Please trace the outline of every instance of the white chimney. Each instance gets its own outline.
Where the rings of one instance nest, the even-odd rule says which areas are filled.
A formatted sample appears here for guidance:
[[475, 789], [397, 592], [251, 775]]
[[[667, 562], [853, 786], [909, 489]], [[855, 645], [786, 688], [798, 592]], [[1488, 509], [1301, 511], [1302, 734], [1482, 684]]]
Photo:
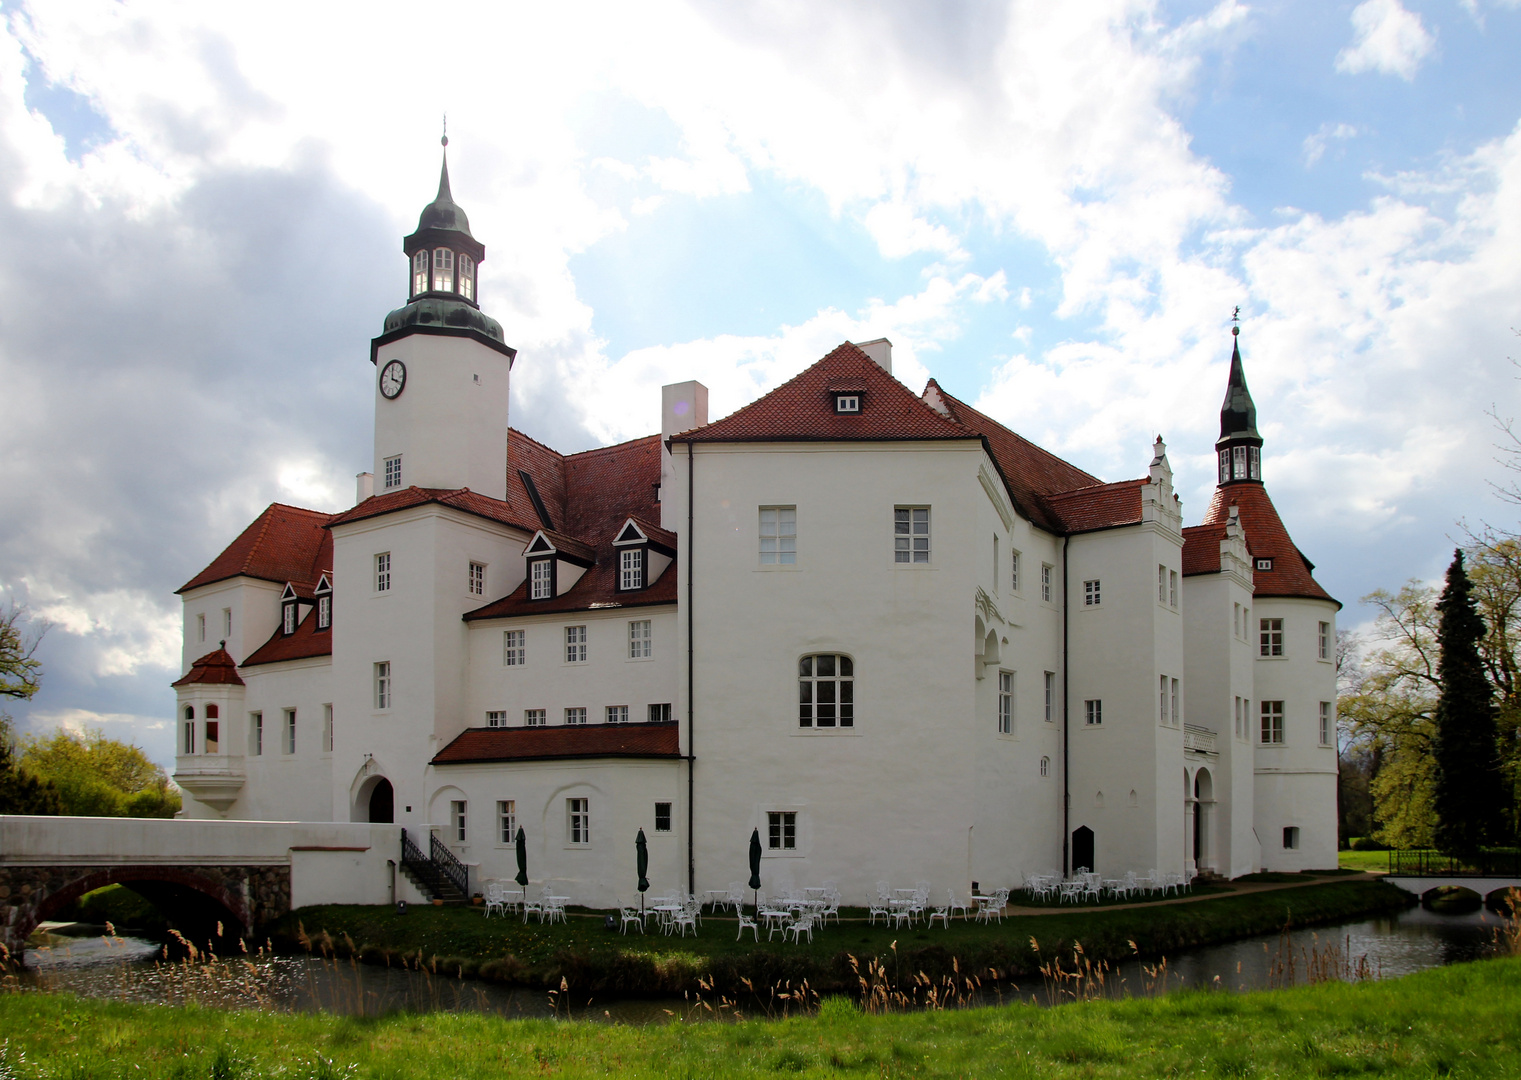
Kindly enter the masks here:
[[888, 373], [892, 374], [892, 343], [886, 337], [855, 344]]
[[356, 475], [356, 495], [355, 506], [373, 496], [374, 480], [374, 474], [369, 472], [362, 472]]
[[662, 386], [661, 466], [660, 483], [660, 495], [663, 528], [674, 529], [676, 524], [665, 520], [669, 502], [668, 487], [672, 471], [668, 441], [671, 436], [708, 424], [708, 388], [696, 380]]

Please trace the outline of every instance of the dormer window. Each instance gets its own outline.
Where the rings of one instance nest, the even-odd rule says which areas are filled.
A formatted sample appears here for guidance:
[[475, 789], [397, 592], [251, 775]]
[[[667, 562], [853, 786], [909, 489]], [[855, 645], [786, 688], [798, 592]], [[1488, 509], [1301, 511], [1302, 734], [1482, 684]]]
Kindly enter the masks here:
[[645, 587], [645, 549], [641, 547], [622, 549], [619, 553], [619, 591], [639, 590]]
[[454, 252], [447, 248], [436, 248], [433, 253], [433, 278], [432, 287], [433, 291], [454, 292]]
[[1255, 560], [1255, 569], [1259, 571], [1271, 571], [1273, 567], [1273, 559], [1269, 557], [1260, 557]]
[[475, 269], [474, 261], [468, 254], [461, 254], [458, 259], [458, 292], [466, 300], [474, 301]]
[[315, 592], [316, 600], [316, 629], [321, 632], [331, 628], [332, 603], [332, 592], [330, 583], [325, 574], [319, 580], [318, 587]]
[[429, 255], [427, 250], [422, 250], [415, 253], [412, 260], [412, 293], [414, 297], [428, 291], [429, 279]]
[[294, 634], [297, 623], [297, 605], [295, 601], [290, 601], [283, 604], [282, 609], [282, 633], [286, 636]]
[[858, 414], [861, 410], [861, 396], [856, 393], [836, 393], [835, 398], [835, 413], [840, 414]]
[[529, 599], [536, 600], [552, 599], [554, 595], [554, 558], [543, 558], [531, 560], [529, 564]]

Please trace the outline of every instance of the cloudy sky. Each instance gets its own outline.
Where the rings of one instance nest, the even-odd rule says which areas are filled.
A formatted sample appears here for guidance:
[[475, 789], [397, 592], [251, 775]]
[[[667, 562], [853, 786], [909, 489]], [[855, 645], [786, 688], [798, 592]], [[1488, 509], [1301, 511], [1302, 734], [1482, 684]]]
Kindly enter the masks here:
[[699, 377], [720, 416], [794, 374], [843, 339], [893, 338], [897, 374], [917, 391], [928, 375], [1044, 446], [1111, 480], [1143, 474], [1154, 434], [1166, 436], [1191, 522], [1206, 507], [1234, 306], [1264, 437], [1266, 479], [1290, 530], [1355, 625], [1368, 590], [1440, 573], [1461, 520], [1513, 521], [1488, 485], [1501, 478], [1489, 410], [1517, 415], [1521, 309], [1521, 0], [838, 2], [391, 5], [235, 4], [0, 0], [0, 387], [0, 591], [47, 619], [45, 690], [16, 712], [24, 727], [90, 723], [172, 762], [170, 681], [179, 674], [179, 587], [271, 500], [338, 510], [371, 455], [370, 339], [406, 292], [401, 240], [436, 187], [440, 115], [448, 112], [453, 190], [487, 249], [480, 296], [520, 352], [514, 372], [514, 425], [568, 451], [656, 430], [661, 383]]

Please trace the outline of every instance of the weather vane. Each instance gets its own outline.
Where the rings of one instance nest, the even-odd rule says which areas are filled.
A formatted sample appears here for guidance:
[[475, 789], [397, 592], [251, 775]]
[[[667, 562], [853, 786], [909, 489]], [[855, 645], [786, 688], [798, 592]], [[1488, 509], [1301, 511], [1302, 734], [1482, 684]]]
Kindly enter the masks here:
[[443, 131], [441, 139], [441, 145], [446, 148], [448, 144], [447, 129], [447, 113], [443, 113]]
[[1239, 305], [1235, 307], [1232, 317], [1232, 332], [1233, 336], [1239, 336], [1239, 315], [1240, 309]]

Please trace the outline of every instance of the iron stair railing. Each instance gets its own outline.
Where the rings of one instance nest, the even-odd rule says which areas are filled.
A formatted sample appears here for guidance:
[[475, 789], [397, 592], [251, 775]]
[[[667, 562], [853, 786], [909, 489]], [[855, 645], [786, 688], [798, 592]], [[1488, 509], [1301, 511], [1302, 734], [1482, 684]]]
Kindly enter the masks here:
[[468, 897], [468, 869], [444, 843], [440, 842], [436, 834], [430, 834], [430, 856], [433, 863], [442, 874], [454, 887], [462, 897]]
[[[401, 837], [401, 868], [414, 883], [434, 899], [450, 903], [464, 903], [468, 898], [466, 890], [460, 883], [468, 881], [466, 868], [447, 849], [438, 844], [436, 837], [431, 837], [430, 853], [425, 854], [404, 828]], [[443, 866], [434, 856], [440, 849], [453, 861], [454, 868]]]

